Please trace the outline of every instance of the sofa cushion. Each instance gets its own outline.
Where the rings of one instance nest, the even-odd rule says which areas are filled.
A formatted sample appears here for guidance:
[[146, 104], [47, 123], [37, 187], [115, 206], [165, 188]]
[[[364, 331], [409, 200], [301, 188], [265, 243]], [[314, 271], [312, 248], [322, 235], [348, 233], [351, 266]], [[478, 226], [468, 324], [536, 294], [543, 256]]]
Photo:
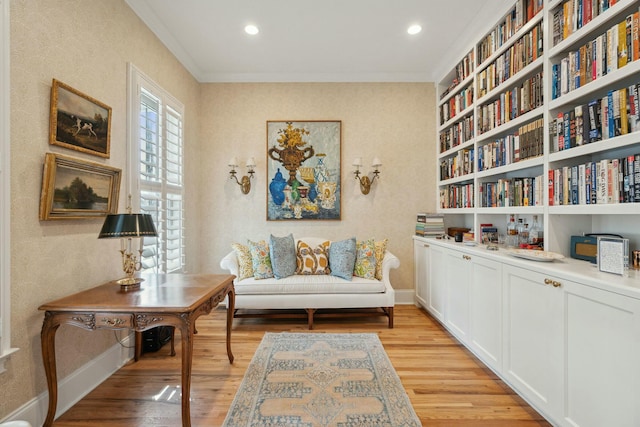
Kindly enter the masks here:
[[330, 273], [329, 264], [329, 253], [330, 241], [326, 241], [314, 247], [301, 240], [299, 240], [296, 245], [297, 249], [296, 251], [297, 263], [296, 274], [307, 275], [325, 275]]
[[265, 279], [274, 277], [270, 259], [269, 249], [269, 245], [264, 241], [255, 242], [248, 240], [248, 244], [252, 259], [252, 265], [254, 273], [254, 278], [259, 279]]
[[232, 248], [236, 255], [238, 262], [238, 280], [242, 280], [248, 277], [253, 277], [254, 274], [252, 262], [252, 257], [249, 248], [245, 245], [238, 243], [233, 243]]
[[375, 253], [376, 263], [375, 278], [378, 280], [382, 280], [382, 269], [384, 256], [386, 251], [386, 247], [389, 239], [383, 239], [383, 240], [375, 242]]
[[289, 295], [302, 294], [364, 294], [381, 293], [385, 292], [385, 284], [381, 281], [360, 278], [354, 277], [349, 281], [330, 275], [295, 275], [282, 279], [278, 280], [274, 278], [265, 280], [260, 280], [253, 278], [249, 278], [239, 281], [235, 285], [235, 291], [236, 295], [252, 295], [285, 294]]
[[283, 237], [270, 236], [269, 250], [273, 274], [278, 280], [295, 274], [297, 265], [295, 242], [292, 233], [287, 236]]
[[347, 280], [352, 280], [356, 256], [356, 238], [354, 237], [343, 241], [332, 242], [329, 248], [329, 265], [331, 270], [330, 274], [337, 277]]
[[354, 276], [369, 279], [375, 279], [376, 264], [375, 249], [375, 243], [374, 239], [370, 239], [357, 242], [356, 247], [356, 259], [353, 274]]

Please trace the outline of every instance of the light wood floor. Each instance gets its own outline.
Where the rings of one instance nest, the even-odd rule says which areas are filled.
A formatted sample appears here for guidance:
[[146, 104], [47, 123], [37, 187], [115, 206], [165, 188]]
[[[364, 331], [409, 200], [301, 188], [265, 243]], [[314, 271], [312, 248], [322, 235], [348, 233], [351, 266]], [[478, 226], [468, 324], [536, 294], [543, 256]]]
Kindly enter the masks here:
[[[317, 319], [314, 332], [377, 332], [408, 394], [414, 408], [424, 426], [434, 427], [451, 426], [514, 427], [550, 426], [547, 422], [452, 337], [424, 311], [413, 306], [402, 305], [395, 308], [395, 329], [387, 329], [386, 318]], [[146, 353], [139, 362], [127, 364], [64, 414], [53, 424], [58, 427], [73, 426], [120, 426], [133, 427], [166, 426], [181, 426], [179, 393], [180, 375], [179, 333], [176, 337], [177, 357], [169, 357], [169, 344], [155, 353]], [[232, 337], [232, 347], [235, 358], [233, 365], [228, 364], [224, 336], [226, 312], [220, 308], [198, 320], [194, 348], [191, 400], [192, 426], [221, 426], [249, 363], [265, 331], [307, 331], [305, 320], [285, 320], [235, 319]]]

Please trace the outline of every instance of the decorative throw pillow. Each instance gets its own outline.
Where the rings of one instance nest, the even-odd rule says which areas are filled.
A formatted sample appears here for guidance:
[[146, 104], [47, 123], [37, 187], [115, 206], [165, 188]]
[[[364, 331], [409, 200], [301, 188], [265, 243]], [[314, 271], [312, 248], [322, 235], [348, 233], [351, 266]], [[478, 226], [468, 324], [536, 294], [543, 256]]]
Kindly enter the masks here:
[[238, 262], [239, 268], [237, 280], [242, 280], [254, 276], [252, 261], [252, 257], [248, 247], [239, 243], [232, 243], [232, 248], [235, 252]]
[[296, 268], [296, 252], [295, 243], [292, 233], [287, 236], [283, 237], [270, 236], [270, 242], [269, 246], [271, 262], [274, 276], [278, 279], [281, 279], [295, 274]]
[[296, 274], [307, 275], [325, 275], [330, 273], [328, 253], [331, 242], [326, 241], [313, 248], [303, 241], [298, 241], [296, 254], [297, 258], [297, 265]]
[[375, 242], [375, 255], [376, 261], [375, 278], [378, 280], [382, 280], [382, 266], [387, 244], [389, 239], [383, 239], [385, 240]]
[[356, 256], [356, 238], [354, 237], [349, 239], [336, 242], [332, 242], [329, 248], [329, 258], [330, 274], [334, 276], [339, 277], [351, 281], [353, 274]]
[[354, 274], [355, 276], [367, 279], [375, 279], [376, 264], [375, 251], [375, 242], [373, 238], [368, 240], [356, 242], [356, 259], [354, 269]]
[[254, 278], [259, 279], [265, 279], [274, 277], [269, 252], [269, 245], [265, 241], [253, 242], [249, 240], [248, 245], [252, 259], [252, 265], [254, 273]]

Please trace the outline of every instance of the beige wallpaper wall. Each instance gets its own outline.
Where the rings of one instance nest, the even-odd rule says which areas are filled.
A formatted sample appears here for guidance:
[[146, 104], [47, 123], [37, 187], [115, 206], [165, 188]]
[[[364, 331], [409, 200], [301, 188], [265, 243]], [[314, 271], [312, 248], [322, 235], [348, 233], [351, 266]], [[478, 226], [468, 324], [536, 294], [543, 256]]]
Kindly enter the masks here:
[[[413, 289], [412, 235], [414, 231], [416, 211], [434, 208], [435, 178], [435, 119], [434, 85], [430, 83], [291, 83], [285, 84], [202, 84], [201, 158], [201, 191], [202, 209], [200, 229], [203, 271], [220, 272], [219, 261], [229, 250], [233, 242], [268, 238], [271, 233], [278, 236], [294, 233], [294, 237], [319, 236], [337, 240], [355, 236], [359, 239], [371, 237], [389, 239], [389, 249], [400, 258], [401, 268], [392, 272], [392, 283], [396, 289]], [[266, 187], [271, 177], [266, 177], [266, 120], [342, 120], [342, 221], [266, 221]], [[243, 195], [236, 183], [229, 180], [227, 162], [236, 155], [242, 165], [250, 155], [257, 159], [256, 177], [250, 195]], [[380, 180], [376, 181], [369, 195], [362, 195], [352, 173], [352, 162], [355, 157], [362, 157], [368, 173], [373, 157], [379, 157], [383, 163]]]
[[[197, 145], [199, 85], [137, 17], [122, 0], [97, 1], [71, 0], [11, 0], [11, 166], [12, 206], [11, 211], [12, 345], [21, 349], [9, 359], [6, 372], [0, 375], [0, 419], [46, 390], [39, 337], [43, 316], [37, 307], [48, 301], [118, 277], [121, 273], [117, 241], [98, 240], [97, 235], [103, 222], [99, 220], [38, 221], [38, 212], [43, 160], [46, 152], [56, 152], [125, 169], [126, 129], [127, 62], [131, 62], [186, 104], [186, 137], [195, 149]], [[112, 107], [111, 159], [105, 159], [49, 145], [48, 136], [50, 88], [53, 77], [95, 98]], [[62, 326], [57, 335], [58, 374], [61, 379], [115, 343], [113, 332], [89, 332], [74, 327]], [[194, 181], [197, 150], [190, 148], [186, 151], [187, 183]], [[197, 225], [197, 199], [189, 199], [190, 224]], [[126, 187], [123, 183], [119, 206], [124, 209], [126, 201]]]

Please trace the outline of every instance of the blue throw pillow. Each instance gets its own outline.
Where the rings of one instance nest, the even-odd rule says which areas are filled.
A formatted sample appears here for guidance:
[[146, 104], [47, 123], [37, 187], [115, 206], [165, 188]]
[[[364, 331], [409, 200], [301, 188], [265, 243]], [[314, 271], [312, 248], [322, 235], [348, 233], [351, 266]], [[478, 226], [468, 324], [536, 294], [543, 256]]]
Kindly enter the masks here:
[[278, 279], [281, 279], [295, 274], [297, 266], [297, 259], [296, 254], [295, 243], [292, 233], [287, 236], [283, 237], [270, 236], [270, 245], [269, 243], [270, 257], [274, 276]]
[[349, 239], [335, 242], [332, 242], [329, 248], [329, 262], [331, 273], [331, 275], [351, 281], [353, 275], [356, 258], [356, 238], [354, 237]]

